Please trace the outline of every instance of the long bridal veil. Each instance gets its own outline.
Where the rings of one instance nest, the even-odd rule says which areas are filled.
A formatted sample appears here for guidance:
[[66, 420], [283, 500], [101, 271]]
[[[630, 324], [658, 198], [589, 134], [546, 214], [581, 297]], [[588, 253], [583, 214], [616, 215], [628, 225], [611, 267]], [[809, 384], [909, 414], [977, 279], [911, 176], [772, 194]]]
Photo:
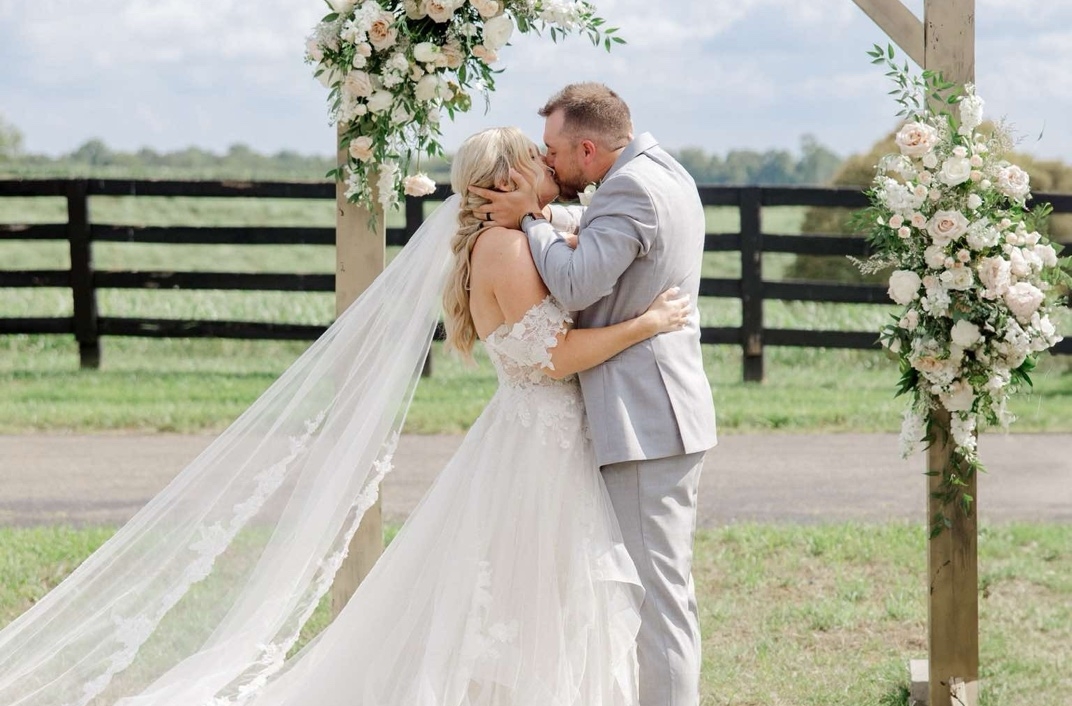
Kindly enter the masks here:
[[302, 628], [330, 586], [363, 513], [374, 503], [429, 346], [450, 264], [450, 236], [456, 228], [457, 196], [438, 208], [379, 278], [260, 398], [114, 536], [42, 600], [0, 632], [0, 705], [19, 706], [141, 705], [164, 702], [195, 706], [237, 703], [250, 696], [280, 671]]

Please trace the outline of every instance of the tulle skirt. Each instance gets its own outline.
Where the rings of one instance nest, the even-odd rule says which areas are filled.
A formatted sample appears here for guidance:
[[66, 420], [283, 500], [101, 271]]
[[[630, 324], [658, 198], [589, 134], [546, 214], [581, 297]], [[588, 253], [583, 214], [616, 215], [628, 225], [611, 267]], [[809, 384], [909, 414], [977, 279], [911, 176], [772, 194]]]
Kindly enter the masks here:
[[580, 393], [575, 383], [526, 389], [501, 388], [413, 513], [337, 619], [249, 703], [265, 706], [623, 706], [637, 703], [635, 640], [643, 591], [626, 550], [584, 426]]

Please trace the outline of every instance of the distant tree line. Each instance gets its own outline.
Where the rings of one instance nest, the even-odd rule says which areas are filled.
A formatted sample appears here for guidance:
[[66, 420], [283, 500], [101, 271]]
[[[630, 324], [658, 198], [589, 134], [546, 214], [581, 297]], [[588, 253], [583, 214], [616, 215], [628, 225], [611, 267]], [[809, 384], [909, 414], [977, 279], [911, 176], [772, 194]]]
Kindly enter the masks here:
[[[79, 176], [153, 178], [284, 180], [288, 179], [319, 180], [335, 165], [331, 156], [305, 155], [287, 150], [263, 155], [245, 144], [234, 144], [223, 155], [195, 147], [164, 153], [146, 147], [132, 153], [114, 150], [98, 139], [90, 140], [69, 153], [55, 157], [25, 153], [21, 131], [0, 117], [0, 176], [31, 177], [70, 177]], [[786, 150], [733, 150], [724, 155], [710, 154], [699, 148], [686, 148], [674, 154], [700, 184], [766, 185], [826, 184], [839, 168], [842, 159], [811, 136], [806, 134], [801, 140], [799, 155]], [[445, 159], [422, 160], [421, 169], [438, 182], [449, 183], [449, 157]]]

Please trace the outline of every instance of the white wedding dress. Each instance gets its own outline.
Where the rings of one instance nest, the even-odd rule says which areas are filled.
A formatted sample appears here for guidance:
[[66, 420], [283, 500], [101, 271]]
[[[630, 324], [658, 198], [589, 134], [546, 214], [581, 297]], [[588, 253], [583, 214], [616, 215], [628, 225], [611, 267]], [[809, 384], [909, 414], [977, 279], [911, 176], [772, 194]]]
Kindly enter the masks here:
[[558, 334], [570, 321], [567, 313], [549, 296], [513, 326], [503, 325], [483, 342], [498, 373], [499, 389], [419, 505], [337, 619], [280, 674], [246, 703], [262, 706], [624, 706], [637, 700], [635, 641], [643, 590], [620, 538], [617, 523], [586, 432], [582, 399], [575, 376], [558, 382], [542, 373]]

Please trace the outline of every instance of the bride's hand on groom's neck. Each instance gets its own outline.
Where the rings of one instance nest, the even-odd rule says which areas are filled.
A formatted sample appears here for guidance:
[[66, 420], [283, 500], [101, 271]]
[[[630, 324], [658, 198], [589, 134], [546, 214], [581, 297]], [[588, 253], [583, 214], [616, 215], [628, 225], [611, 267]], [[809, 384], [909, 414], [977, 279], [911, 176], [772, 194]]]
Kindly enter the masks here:
[[[487, 204], [477, 207], [474, 211], [480, 219], [488, 220], [488, 226], [499, 226], [512, 229], [519, 229], [521, 219], [526, 213], [543, 212], [543, 204], [540, 203], [535, 179], [512, 168], [509, 175], [513, 183], [512, 187], [507, 185], [500, 189], [490, 189], [474, 186], [469, 187], [470, 191], [488, 200]], [[485, 214], [490, 214], [489, 221]]]

